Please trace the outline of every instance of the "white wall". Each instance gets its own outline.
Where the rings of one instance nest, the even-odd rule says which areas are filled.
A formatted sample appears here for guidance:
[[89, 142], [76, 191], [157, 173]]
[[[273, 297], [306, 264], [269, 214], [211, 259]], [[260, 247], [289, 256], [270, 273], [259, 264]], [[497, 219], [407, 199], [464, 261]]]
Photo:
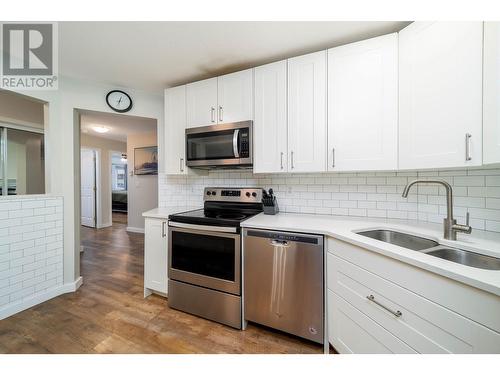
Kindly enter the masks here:
[[157, 146], [157, 133], [156, 133], [129, 135], [127, 137], [127, 142], [128, 178], [128, 225], [127, 230], [131, 231], [144, 232], [144, 220], [142, 213], [151, 209], [158, 207], [158, 175], [130, 175], [134, 168], [134, 149], [140, 147]]
[[[79, 174], [80, 154], [80, 133], [77, 125], [79, 122], [77, 109], [83, 109], [113, 113], [106, 103], [104, 98], [109, 91], [120, 87], [98, 84], [86, 81], [81, 81], [64, 77], [59, 77], [59, 89], [54, 91], [18, 91], [21, 93], [38, 99], [47, 103], [45, 115], [48, 120], [45, 133], [46, 143], [46, 173], [48, 177], [46, 183], [46, 192], [64, 197], [64, 283], [71, 284], [78, 280], [80, 276], [79, 262], [80, 242], [80, 178]], [[157, 119], [158, 131], [158, 138], [163, 140], [163, 123], [164, 111], [162, 94], [154, 94], [125, 88], [121, 88], [130, 94], [134, 102], [133, 109], [127, 114]], [[160, 154], [160, 169], [163, 167]]]
[[127, 146], [126, 142], [115, 141], [104, 138], [93, 136], [86, 134], [81, 134], [81, 137], [80, 141], [82, 148], [89, 148], [99, 150], [99, 184], [97, 187], [97, 199], [99, 200], [97, 216], [97, 227], [100, 228], [110, 226], [112, 225], [112, 219], [111, 210], [112, 206], [111, 191], [111, 151], [127, 152]]
[[478, 169], [393, 172], [297, 174], [256, 174], [240, 171], [211, 171], [207, 177], [187, 176], [168, 176], [163, 174], [159, 177], [160, 191], [160, 207], [179, 207], [179, 201], [185, 202], [186, 207], [202, 207], [203, 191], [204, 186], [254, 186], [274, 189], [282, 212], [343, 215], [351, 216], [416, 220], [441, 223], [446, 215], [446, 200], [444, 188], [433, 185], [418, 185], [412, 188], [408, 198], [402, 198], [401, 194], [406, 184], [416, 178], [437, 177], [447, 181], [453, 186], [454, 200], [454, 215], [460, 223], [465, 223], [465, 214], [469, 210], [472, 228], [500, 232], [500, 169], [476, 168]]
[[0, 90], [0, 121], [12, 122], [38, 128], [43, 129], [44, 125], [44, 110], [43, 106], [40, 102], [29, 100], [20, 95], [13, 94], [12, 92], [4, 91]]

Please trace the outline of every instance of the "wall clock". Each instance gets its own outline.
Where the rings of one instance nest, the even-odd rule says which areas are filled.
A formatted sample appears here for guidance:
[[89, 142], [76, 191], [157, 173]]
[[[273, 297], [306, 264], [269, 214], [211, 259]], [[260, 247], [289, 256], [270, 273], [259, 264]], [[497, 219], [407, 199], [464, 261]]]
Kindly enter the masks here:
[[111, 90], [106, 96], [106, 101], [109, 107], [116, 112], [122, 113], [130, 111], [132, 107], [132, 99], [128, 94], [123, 91], [119, 90]]

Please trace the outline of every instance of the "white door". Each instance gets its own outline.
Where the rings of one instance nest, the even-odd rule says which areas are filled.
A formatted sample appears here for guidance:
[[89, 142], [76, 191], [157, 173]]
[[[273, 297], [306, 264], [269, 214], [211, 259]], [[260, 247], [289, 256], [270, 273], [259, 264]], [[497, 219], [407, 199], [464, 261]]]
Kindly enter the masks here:
[[218, 112], [217, 110], [218, 123], [229, 123], [242, 121], [253, 120], [253, 69], [246, 70], [218, 77], [217, 81], [218, 89]]
[[96, 227], [95, 209], [96, 203], [95, 197], [96, 189], [95, 182], [96, 184], [96, 159], [94, 150], [82, 149], [81, 152], [81, 224], [90, 227]]
[[414, 22], [399, 32], [399, 169], [406, 169], [473, 166], [482, 164], [482, 52], [483, 26], [482, 22]]
[[201, 81], [192, 83], [186, 85], [187, 126], [189, 128], [213, 125], [217, 123], [217, 78], [212, 78]]
[[398, 151], [398, 44], [397, 33], [383, 36], [335, 48], [328, 50], [328, 158], [327, 163], [329, 171], [382, 170], [397, 169]]
[[500, 163], [500, 67], [500, 22], [484, 22], [484, 59], [483, 108], [483, 164]]
[[145, 218], [145, 235], [144, 239], [145, 253], [145, 261], [144, 284], [146, 288], [165, 294], [167, 293], [167, 278], [168, 266], [167, 261], [168, 257], [167, 242], [167, 221], [159, 219]]
[[288, 60], [288, 130], [289, 172], [321, 172], [326, 170], [326, 136], [327, 132], [326, 113], [326, 96], [327, 92], [326, 77], [326, 51], [318, 52], [294, 58]]
[[287, 61], [285, 60], [255, 68], [254, 74], [255, 86], [255, 109], [254, 132], [254, 173], [264, 173], [287, 172]]
[[186, 85], [168, 89], [165, 90], [165, 143], [166, 174], [183, 174], [187, 173], [187, 169], [185, 161], [185, 141], [186, 115]]

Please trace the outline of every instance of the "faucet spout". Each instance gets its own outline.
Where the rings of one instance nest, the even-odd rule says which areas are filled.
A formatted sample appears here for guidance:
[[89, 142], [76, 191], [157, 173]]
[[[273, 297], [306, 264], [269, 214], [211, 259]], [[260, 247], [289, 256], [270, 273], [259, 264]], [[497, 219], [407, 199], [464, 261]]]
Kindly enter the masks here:
[[452, 189], [451, 185], [447, 182], [443, 180], [438, 179], [434, 179], [424, 180], [418, 179], [408, 183], [403, 190], [402, 197], [407, 198], [411, 187], [416, 184], [420, 183], [424, 183], [439, 184], [445, 187], [446, 191], [447, 203], [447, 216], [444, 220], [444, 238], [447, 239], [456, 240], [456, 236], [457, 232], [471, 233], [472, 229], [469, 225], [469, 215], [467, 212], [467, 220], [466, 225], [458, 225], [453, 217], [453, 200]]

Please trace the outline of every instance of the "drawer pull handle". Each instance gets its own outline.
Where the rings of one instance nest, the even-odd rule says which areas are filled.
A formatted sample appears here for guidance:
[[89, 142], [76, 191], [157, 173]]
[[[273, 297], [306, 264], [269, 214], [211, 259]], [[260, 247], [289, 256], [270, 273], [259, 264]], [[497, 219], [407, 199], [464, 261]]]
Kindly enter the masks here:
[[402, 312], [398, 310], [396, 311], [393, 310], [385, 306], [379, 302], [374, 299], [376, 298], [372, 295], [368, 295], [370, 296], [366, 296], [367, 299], [381, 307], [392, 314], [396, 317], [398, 317], [398, 318], [402, 316]]

